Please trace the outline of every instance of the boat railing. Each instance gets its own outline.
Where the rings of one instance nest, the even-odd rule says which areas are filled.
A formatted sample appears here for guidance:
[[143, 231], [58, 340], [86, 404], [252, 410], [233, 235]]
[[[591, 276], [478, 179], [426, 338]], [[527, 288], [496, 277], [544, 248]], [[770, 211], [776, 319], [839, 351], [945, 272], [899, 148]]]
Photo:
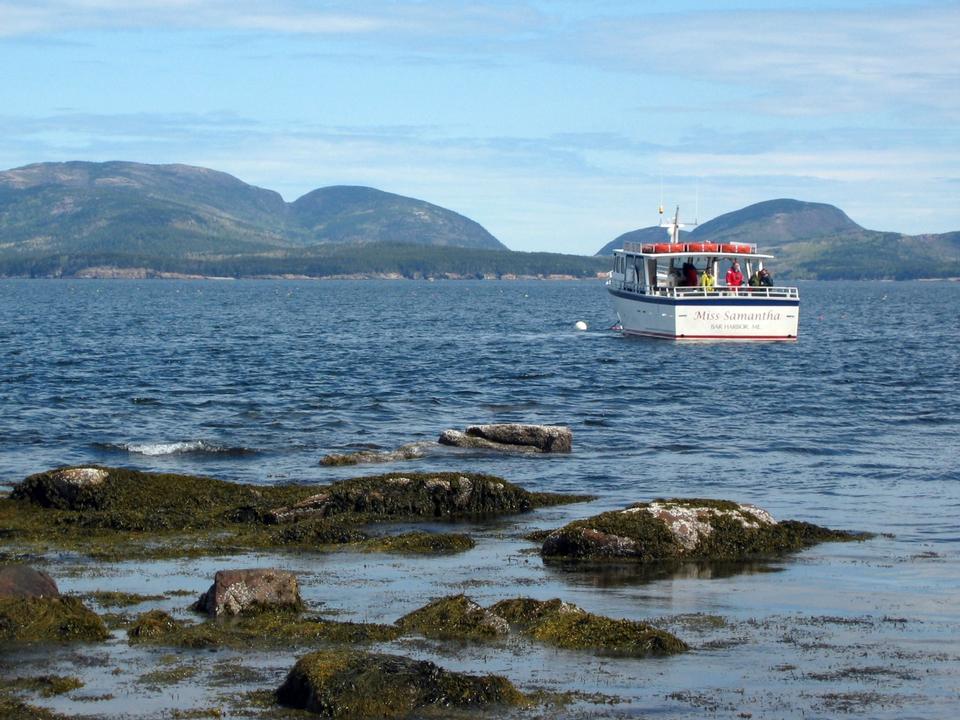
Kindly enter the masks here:
[[629, 253], [650, 255], [671, 254], [685, 254], [723, 256], [750, 254], [758, 254], [758, 246], [752, 243], [734, 242], [720, 243], [686, 242], [673, 243], [669, 242], [640, 242], [624, 241], [622, 250]]
[[719, 285], [712, 288], [706, 288], [701, 286], [691, 287], [674, 287], [660, 286], [650, 287], [634, 282], [621, 282], [619, 289], [624, 291], [649, 296], [684, 299], [689, 298], [718, 298], [731, 297], [757, 299], [773, 298], [780, 299], [798, 299], [799, 295], [797, 287], [765, 287], [743, 286], [735, 287]]

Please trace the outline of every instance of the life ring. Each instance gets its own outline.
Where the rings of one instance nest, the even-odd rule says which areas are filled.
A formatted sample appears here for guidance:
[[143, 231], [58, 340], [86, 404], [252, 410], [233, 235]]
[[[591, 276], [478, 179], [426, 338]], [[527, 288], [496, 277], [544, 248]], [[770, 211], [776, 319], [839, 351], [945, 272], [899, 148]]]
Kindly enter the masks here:
[[751, 253], [751, 247], [749, 244], [741, 243], [733, 243], [729, 245], [732, 248], [731, 252], [738, 253]]
[[657, 253], [667, 253], [672, 252], [676, 245], [666, 243], [654, 244], [654, 251]]

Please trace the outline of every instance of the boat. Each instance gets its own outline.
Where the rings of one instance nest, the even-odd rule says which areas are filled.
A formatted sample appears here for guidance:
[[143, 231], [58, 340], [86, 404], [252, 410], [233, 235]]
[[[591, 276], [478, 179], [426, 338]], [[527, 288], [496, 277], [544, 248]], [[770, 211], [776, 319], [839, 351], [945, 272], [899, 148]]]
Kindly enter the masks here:
[[[756, 244], [731, 242], [681, 242], [680, 229], [687, 226], [680, 222], [679, 206], [672, 221], [664, 225], [662, 205], [660, 226], [666, 229], [668, 237], [661, 243], [640, 243], [624, 242], [623, 248], [614, 250], [614, 265], [606, 285], [615, 305], [620, 331], [626, 335], [693, 341], [715, 340], [796, 341], [799, 321], [799, 294], [797, 288], [768, 285], [748, 285], [746, 280], [761, 272], [769, 279], [764, 263], [775, 256], [759, 252]], [[727, 270], [735, 261], [742, 267], [743, 285], [737, 286], [725, 282]], [[713, 273], [714, 286], [702, 285], [703, 272], [708, 269]]]

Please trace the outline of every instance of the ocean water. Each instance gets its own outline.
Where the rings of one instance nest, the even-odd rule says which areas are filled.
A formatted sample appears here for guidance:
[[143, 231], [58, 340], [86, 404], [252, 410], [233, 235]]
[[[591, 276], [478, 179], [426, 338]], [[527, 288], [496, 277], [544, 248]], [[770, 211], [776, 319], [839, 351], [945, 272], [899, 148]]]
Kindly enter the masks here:
[[[390, 621], [436, 596], [467, 587], [483, 602], [524, 594], [568, 599], [596, 612], [621, 617], [658, 618], [695, 646], [694, 652], [668, 661], [613, 663], [548, 652], [532, 659], [466, 649], [456, 657], [440, 654], [441, 665], [501, 671], [525, 685], [608, 693], [626, 700], [615, 706], [576, 705], [585, 716], [780, 716], [955, 717], [960, 695], [960, 283], [803, 282], [799, 340], [782, 344], [684, 344], [623, 337], [609, 329], [617, 319], [601, 282], [227, 281], [0, 281], [0, 488], [51, 466], [89, 463], [198, 474], [252, 483], [319, 482], [388, 470], [462, 470], [494, 473], [532, 490], [592, 492], [599, 499], [473, 530], [482, 539], [474, 552], [440, 561], [357, 558], [286, 558], [281, 562], [320, 579], [304, 593], [357, 619]], [[781, 517], [881, 534], [867, 543], [823, 545], [770, 566], [729, 570], [694, 568], [679, 576], [652, 578], [628, 571], [575, 572], [543, 565], [519, 537], [523, 532], [652, 498], [672, 496], [722, 498], [755, 503]], [[574, 452], [568, 456], [504, 456], [432, 446], [421, 460], [345, 468], [319, 466], [323, 454], [434, 441], [442, 429], [488, 422], [562, 423], [574, 429]], [[78, 572], [61, 583], [68, 591], [102, 590], [105, 577], [125, 589], [143, 586], [144, 570], [117, 565], [91, 579]], [[208, 585], [213, 565], [204, 576], [175, 565], [150, 571], [199, 591]], [[703, 613], [727, 618], [726, 629], [709, 629], [684, 623]], [[119, 698], [99, 712], [132, 712]]]

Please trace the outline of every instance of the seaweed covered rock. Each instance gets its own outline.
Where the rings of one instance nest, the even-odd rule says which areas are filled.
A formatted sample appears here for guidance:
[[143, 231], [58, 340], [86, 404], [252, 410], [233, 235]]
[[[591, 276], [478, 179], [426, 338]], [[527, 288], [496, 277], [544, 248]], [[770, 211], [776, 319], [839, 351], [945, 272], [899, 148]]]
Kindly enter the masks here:
[[272, 545], [294, 545], [304, 547], [312, 547], [326, 545], [337, 545], [361, 542], [369, 538], [368, 534], [349, 524], [333, 519], [309, 516], [300, 520], [278, 526], [276, 530], [270, 533], [269, 539]]
[[197, 648], [232, 647], [237, 648], [265, 648], [315, 645], [319, 643], [356, 645], [361, 643], [388, 642], [400, 636], [401, 630], [393, 625], [339, 621], [318, 617], [303, 617], [300, 613], [289, 610], [264, 610], [255, 614], [212, 618], [199, 623], [182, 623], [163, 611], [154, 610], [141, 614], [127, 630], [129, 644], [147, 644], [172, 647]]
[[320, 464], [327, 466], [344, 466], [362, 464], [384, 463], [422, 458], [426, 453], [427, 443], [409, 443], [392, 450], [380, 450], [370, 449], [341, 454], [328, 454], [321, 459]]
[[31, 476], [14, 488], [12, 498], [29, 498], [32, 502], [47, 507], [67, 509], [80, 509], [97, 506], [102, 496], [102, 486], [109, 476], [108, 470], [98, 467], [76, 467], [72, 468], [61, 468]]
[[465, 595], [462, 594], [440, 598], [400, 618], [396, 624], [405, 632], [415, 632], [427, 637], [442, 639], [471, 640], [488, 640], [505, 636], [509, 630], [509, 625], [502, 617], [483, 608]]
[[59, 597], [60, 593], [55, 582], [48, 574], [25, 565], [13, 564], [0, 566], [0, 598], [45, 598]]
[[292, 572], [274, 569], [242, 569], [218, 571], [215, 575], [214, 584], [194, 603], [194, 609], [212, 616], [229, 615], [236, 615], [247, 612], [258, 612], [267, 609], [285, 609], [300, 610], [303, 606], [296, 577]]
[[578, 496], [529, 492], [498, 477], [471, 473], [391, 474], [345, 480], [333, 484], [327, 489], [290, 506], [276, 509], [269, 515], [273, 522], [282, 522], [309, 516], [327, 517], [345, 514], [361, 515], [374, 520], [382, 518], [450, 518], [499, 515], [526, 512], [536, 507], [582, 500], [585, 496]]
[[101, 618], [82, 603], [79, 599], [71, 597], [27, 598], [0, 598], [0, 641], [23, 643], [73, 641], [101, 641], [107, 639], [109, 634]]
[[441, 444], [461, 447], [489, 449], [510, 452], [569, 453], [572, 449], [572, 432], [569, 427], [525, 424], [487, 424], [469, 426], [464, 433], [453, 429], [444, 430], [438, 439]]
[[541, 555], [545, 557], [596, 559], [626, 559], [643, 562], [687, 559], [692, 560], [734, 560], [775, 556], [826, 541], [863, 540], [867, 535], [829, 529], [798, 521], [775, 521], [769, 513], [755, 506], [723, 500], [671, 499], [637, 504], [623, 510], [606, 512], [590, 518], [573, 522], [549, 534], [542, 544]]
[[296, 486], [255, 486], [202, 477], [145, 472], [121, 468], [97, 468], [62, 468], [29, 476], [14, 487], [9, 500], [55, 510], [76, 511], [75, 517], [64, 518], [64, 522], [88, 528], [141, 531], [200, 529], [221, 525], [225, 522], [260, 522], [263, 512], [282, 503], [297, 502], [311, 493], [309, 489]]
[[590, 613], [577, 606], [557, 599], [542, 601], [526, 598], [518, 598], [499, 602], [489, 608], [490, 612], [502, 617], [512, 626], [540, 642], [567, 649], [589, 650], [603, 654], [638, 657], [659, 656], [679, 653], [688, 649], [686, 643], [669, 633], [642, 622], [624, 619], [613, 619]]
[[318, 651], [299, 659], [275, 694], [280, 705], [305, 709], [329, 718], [406, 718], [428, 710], [485, 708], [491, 706], [517, 706], [525, 701], [523, 695], [505, 678], [493, 675], [479, 676], [450, 672], [428, 661], [418, 661], [399, 656], [351, 651]]
[[155, 609], [141, 614], [127, 630], [127, 635], [130, 643], [145, 642], [155, 642], [161, 639], [170, 637], [182, 629], [183, 625], [166, 612]]
[[475, 542], [469, 535], [458, 533], [438, 533], [419, 531], [412, 531], [396, 535], [388, 535], [371, 538], [360, 544], [360, 549], [366, 552], [382, 552], [402, 554], [433, 555], [453, 554], [467, 551], [475, 547]]

